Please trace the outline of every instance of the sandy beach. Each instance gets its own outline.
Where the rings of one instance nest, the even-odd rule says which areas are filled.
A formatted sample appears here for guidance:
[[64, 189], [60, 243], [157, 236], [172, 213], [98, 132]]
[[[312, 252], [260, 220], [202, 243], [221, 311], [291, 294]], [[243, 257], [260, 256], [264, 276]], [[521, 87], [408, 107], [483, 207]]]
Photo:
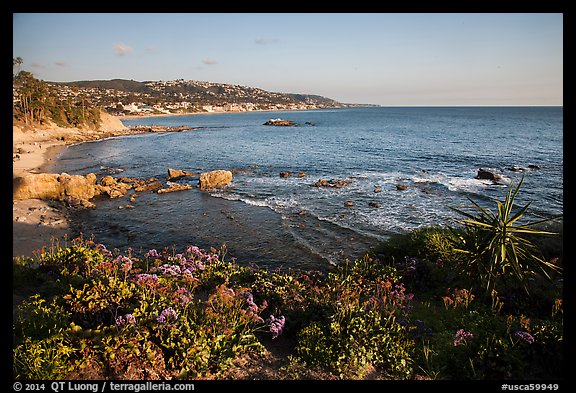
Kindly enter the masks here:
[[[104, 115], [102, 119], [102, 124], [99, 130], [83, 130], [75, 128], [64, 128], [53, 125], [32, 128], [21, 124], [13, 124], [13, 180], [31, 173], [43, 173], [48, 165], [70, 144], [112, 136], [125, 134], [130, 131], [115, 117]], [[70, 229], [65, 207], [58, 201], [48, 201], [36, 199], [13, 200], [13, 256], [33, 256], [34, 251], [57, 242], [65, 241], [73, 236]]]

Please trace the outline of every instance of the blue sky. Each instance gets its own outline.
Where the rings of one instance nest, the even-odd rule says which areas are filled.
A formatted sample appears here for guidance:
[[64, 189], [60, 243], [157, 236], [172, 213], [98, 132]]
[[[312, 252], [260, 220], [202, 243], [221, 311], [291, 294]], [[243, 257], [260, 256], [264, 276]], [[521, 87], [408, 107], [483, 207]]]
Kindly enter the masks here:
[[187, 79], [244, 85], [277, 92], [318, 94], [343, 102], [388, 105], [563, 105], [563, 15], [559, 13], [463, 13], [402, 14], [398, 13], [282, 13], [114, 14], [110, 13], [56, 14], [39, 14], [13, 13], [13, 56], [24, 58], [22, 68], [47, 81], [65, 81], [121, 78], [141, 81]]

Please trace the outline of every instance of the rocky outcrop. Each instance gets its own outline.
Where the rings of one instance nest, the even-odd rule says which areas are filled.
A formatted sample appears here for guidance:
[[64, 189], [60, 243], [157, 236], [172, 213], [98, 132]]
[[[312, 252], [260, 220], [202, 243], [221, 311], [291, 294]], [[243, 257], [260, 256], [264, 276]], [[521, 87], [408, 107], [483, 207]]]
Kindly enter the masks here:
[[77, 175], [46, 173], [29, 175], [14, 179], [13, 194], [13, 200], [37, 199], [62, 201], [69, 206], [75, 207], [79, 206], [88, 207], [94, 206], [89, 200], [96, 196], [105, 195], [111, 198], [118, 198], [127, 195], [128, 191], [132, 189], [137, 192], [154, 191], [161, 193], [177, 191], [191, 188], [193, 186], [173, 184], [161, 191], [163, 184], [154, 178], [146, 179], [121, 178], [117, 179], [109, 175], [103, 177], [98, 184], [96, 175], [90, 173], [85, 176]]
[[193, 189], [191, 185], [185, 185], [172, 183], [166, 188], [162, 188], [157, 190], [158, 195], [159, 194], [168, 193], [178, 191]]
[[41, 173], [43, 174], [30, 174], [14, 179], [13, 186], [13, 200], [39, 199], [51, 199], [56, 200], [60, 198], [60, 189], [61, 185], [58, 181], [58, 174]]
[[332, 179], [331, 180], [319, 179], [318, 181], [311, 185], [317, 187], [341, 188], [347, 185], [351, 182], [350, 180]]
[[101, 131], [109, 132], [118, 131], [124, 131], [128, 129], [122, 122], [118, 117], [110, 115], [104, 111], [100, 111], [100, 124], [98, 128]]
[[209, 172], [201, 173], [199, 181], [199, 188], [203, 190], [211, 189], [217, 187], [225, 186], [232, 182], [232, 172], [227, 170], [215, 170]]
[[[280, 177], [283, 178], [287, 178], [292, 176], [293, 172], [294, 171], [290, 170], [288, 171], [283, 171], [279, 173]], [[297, 177], [302, 178], [306, 176], [307, 175], [303, 172], [299, 172], [297, 175]]]
[[13, 195], [13, 200], [36, 199], [69, 201], [80, 200], [88, 200], [99, 194], [96, 184], [96, 176], [91, 173], [85, 176], [79, 175], [70, 175], [65, 173], [59, 174], [44, 173], [40, 174], [29, 174], [21, 178], [17, 178], [14, 182]]
[[168, 173], [167, 180], [172, 181], [177, 180], [184, 177], [194, 176], [195, 175], [191, 172], [186, 171], [182, 170], [169, 168]]
[[273, 126], [299, 126], [299, 124], [295, 122], [289, 120], [277, 119], [271, 119], [262, 124], [264, 125]]
[[492, 172], [480, 168], [478, 171], [477, 176], [474, 178], [478, 179], [487, 180], [497, 181], [501, 179], [501, 177], [497, 175]]
[[133, 188], [132, 182], [127, 182], [120, 180], [118, 180], [109, 175], [107, 175], [101, 179], [100, 184], [97, 188], [101, 193], [105, 193], [111, 198], [116, 198], [121, 197], [127, 194], [128, 190]]
[[162, 188], [163, 184], [161, 182], [154, 178], [150, 178], [148, 179], [143, 179], [137, 180], [134, 184], [134, 191], [139, 192], [153, 191], [152, 192], [159, 190], [158, 189]]

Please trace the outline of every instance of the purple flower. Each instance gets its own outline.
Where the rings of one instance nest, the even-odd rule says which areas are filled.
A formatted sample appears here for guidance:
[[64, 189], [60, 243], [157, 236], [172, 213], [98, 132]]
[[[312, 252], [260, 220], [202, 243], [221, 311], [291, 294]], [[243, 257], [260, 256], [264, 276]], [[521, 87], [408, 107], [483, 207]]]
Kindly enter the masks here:
[[184, 306], [190, 302], [192, 298], [192, 296], [190, 292], [185, 288], [179, 288], [179, 289], [175, 291], [176, 299], [175, 298], [176, 303], [180, 304], [180, 305]]
[[464, 329], [461, 329], [456, 332], [454, 342], [454, 346], [458, 346], [462, 344], [466, 344], [468, 339], [469, 340], [473, 338], [473, 334], [469, 332], [464, 331]]
[[517, 331], [513, 334], [517, 337], [522, 341], [528, 344], [532, 344], [534, 341], [534, 339], [532, 335], [527, 332], [521, 331]]
[[126, 273], [130, 271], [132, 268], [132, 262], [130, 258], [123, 256], [119, 256], [115, 259], [116, 265], [117, 263], [120, 267], [120, 271], [121, 270]]
[[270, 324], [270, 331], [272, 334], [272, 339], [276, 338], [282, 334], [285, 323], [285, 317], [283, 316], [276, 318], [272, 315], [271, 314], [267, 322], [271, 323]]
[[[157, 322], [161, 324], [166, 324], [166, 323], [171, 321], [175, 321], [178, 319], [178, 315], [175, 310], [171, 307], [167, 307], [169, 308], [164, 309], [161, 313], [157, 318]], [[173, 325], [168, 325], [171, 326]]]
[[159, 283], [159, 281], [158, 276], [157, 276], [153, 274], [149, 274], [141, 273], [143, 274], [138, 274], [134, 276], [135, 281], [137, 286], [144, 287], [152, 288], [156, 287]]
[[245, 292], [244, 294], [246, 298], [246, 302], [248, 303], [248, 311], [253, 313], [257, 313], [259, 308], [254, 302], [253, 299], [253, 294], [250, 292]]
[[105, 245], [101, 244], [97, 244], [96, 247], [96, 248], [103, 256], [112, 257], [113, 253], [106, 249]]
[[183, 265], [185, 265], [187, 261], [185, 256], [184, 255], [180, 253], [181, 254], [177, 254], [173, 257], [177, 260]]
[[137, 322], [136, 321], [135, 317], [131, 314], [126, 314], [126, 315], [118, 317], [115, 322], [115, 323], [117, 326], [121, 326], [127, 323], [130, 324], [134, 324]]
[[151, 269], [152, 272], [159, 272], [166, 276], [179, 277], [182, 273], [181, 268], [177, 265], [164, 264], [164, 265]]
[[156, 249], [152, 249], [145, 253], [145, 257], [150, 258], [155, 258], [153, 259], [159, 258], [159, 255]]

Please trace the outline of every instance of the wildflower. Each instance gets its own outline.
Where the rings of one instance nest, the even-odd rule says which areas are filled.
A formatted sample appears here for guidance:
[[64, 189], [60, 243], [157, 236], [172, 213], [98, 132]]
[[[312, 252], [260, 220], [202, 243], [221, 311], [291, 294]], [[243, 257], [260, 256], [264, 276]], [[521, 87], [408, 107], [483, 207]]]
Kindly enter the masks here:
[[182, 273], [181, 268], [177, 265], [164, 264], [164, 265], [151, 269], [152, 272], [159, 272], [166, 276], [179, 277]]
[[248, 311], [253, 313], [257, 313], [259, 308], [258, 307], [254, 302], [253, 299], [253, 294], [250, 292], [245, 292], [244, 294], [246, 298], [246, 302], [248, 303]]
[[134, 276], [135, 281], [137, 286], [144, 287], [152, 288], [156, 287], [159, 283], [159, 281], [158, 277], [154, 274], [149, 274], [141, 273], [143, 274], [138, 274]]
[[271, 314], [267, 322], [271, 323], [270, 324], [270, 331], [272, 334], [272, 339], [276, 338], [282, 334], [285, 323], [285, 317], [283, 316], [276, 318], [272, 315]]
[[410, 311], [412, 307], [410, 303], [414, 297], [414, 293], [405, 293], [406, 288], [405, 288], [403, 283], [394, 285], [394, 289], [390, 294], [391, 302], [392, 306], [396, 307], [406, 312]]
[[192, 298], [192, 296], [190, 292], [185, 288], [179, 288], [179, 289], [175, 291], [176, 298], [175, 301], [182, 306], [184, 306], [190, 302]]
[[473, 334], [469, 332], [464, 331], [464, 329], [461, 329], [456, 332], [454, 342], [454, 346], [458, 346], [462, 344], [466, 344], [468, 340], [473, 338]]
[[103, 272], [113, 273], [115, 267], [112, 262], [108, 261], [106, 261], [98, 264], [97, 270]]
[[527, 332], [523, 331], [517, 331], [513, 334], [520, 339], [520, 341], [524, 342], [528, 344], [532, 344], [534, 341], [534, 339], [532, 335]]
[[209, 255], [206, 259], [207, 264], [208, 263], [217, 262], [218, 260], [218, 256], [214, 254], [211, 254], [213, 255]]
[[156, 249], [150, 249], [144, 256], [147, 258], [155, 258], [153, 259], [159, 258], [159, 255]]
[[124, 272], [124, 273], [128, 273], [132, 268], [132, 262], [130, 258], [123, 256], [118, 256], [115, 260], [116, 264], [120, 266], [120, 270]]
[[180, 253], [181, 254], [177, 254], [173, 257], [178, 261], [183, 265], [186, 265], [187, 260], [185, 256], [184, 255]]
[[97, 251], [104, 256], [108, 257], [112, 257], [112, 252], [106, 249], [105, 245], [101, 244], [97, 244], [96, 247]]
[[[157, 318], [157, 322], [161, 324], [165, 324], [170, 321], [175, 321], [178, 319], [178, 315], [175, 310], [171, 307], [167, 307], [169, 308], [164, 309], [161, 313]], [[174, 326], [172, 325], [167, 325], [170, 326]]]
[[127, 323], [130, 324], [134, 324], [137, 322], [136, 321], [135, 317], [131, 314], [126, 314], [126, 315], [118, 317], [115, 322], [115, 323], [117, 326], [121, 326]]

